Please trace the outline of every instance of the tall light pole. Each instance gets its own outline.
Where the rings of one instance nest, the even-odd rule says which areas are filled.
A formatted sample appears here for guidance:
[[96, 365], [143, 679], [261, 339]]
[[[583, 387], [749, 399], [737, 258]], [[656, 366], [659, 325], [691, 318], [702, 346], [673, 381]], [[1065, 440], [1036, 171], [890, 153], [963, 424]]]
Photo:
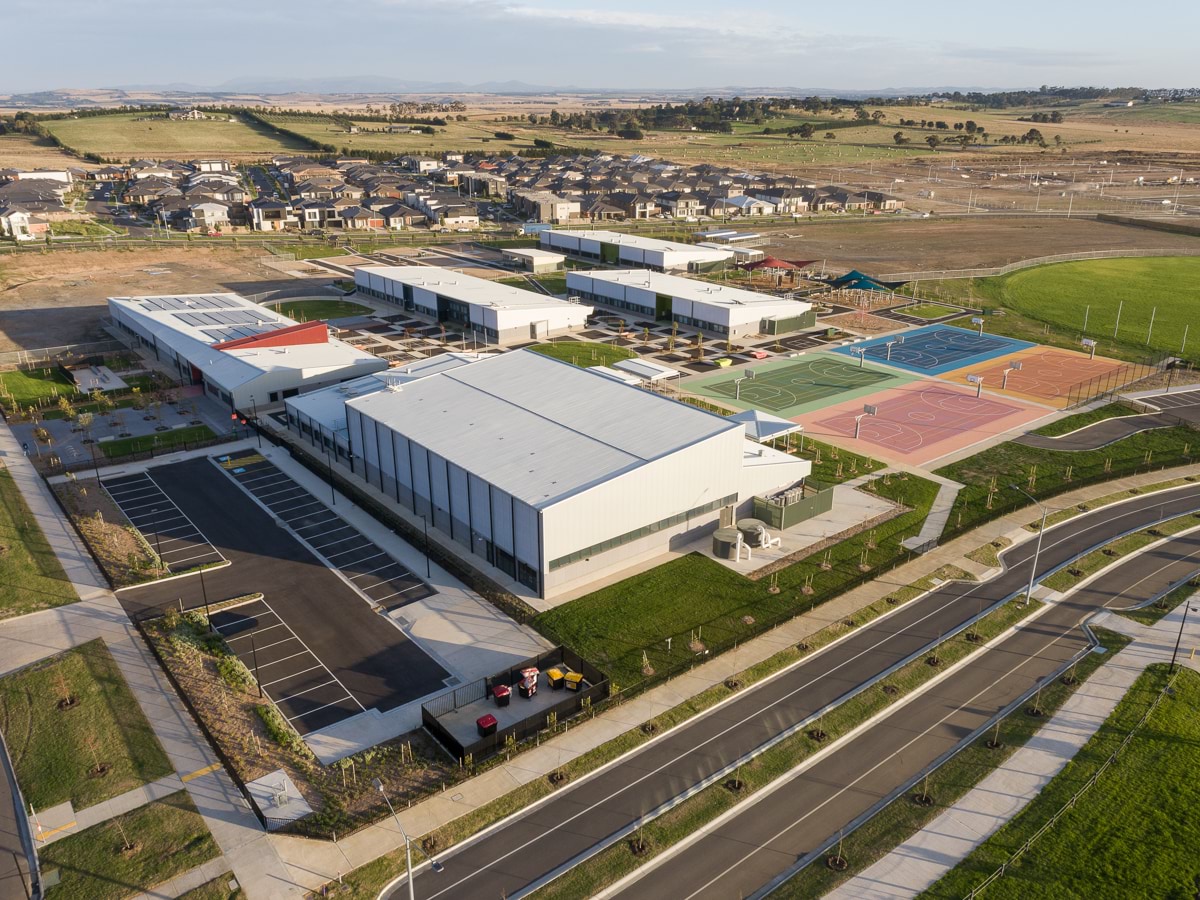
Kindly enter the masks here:
[[424, 532], [424, 551], [426, 566], [426, 579], [428, 580], [431, 576], [430, 556], [429, 553], [430, 549], [428, 529], [428, 520], [426, 516], [422, 515], [422, 519]]
[[1176, 660], [1189, 610], [1194, 612], [1200, 610], [1200, 608], [1191, 606], [1190, 601], [1184, 603], [1183, 608], [1183, 614], [1177, 639], [1173, 650], [1169, 672], [1174, 673], [1176, 665]]
[[158, 557], [158, 566], [160, 573], [163, 567], [163, 561], [161, 547], [159, 524], [159, 514], [160, 508], [156, 505], [152, 507], [152, 512], [154, 519], [154, 527], [156, 550]]
[[252, 394], [250, 397], [252, 405], [253, 416], [253, 420], [258, 439], [258, 448], [262, 450], [262, 442], [261, 427], [259, 423], [256, 404], [254, 396]]
[[1031, 600], [1034, 587], [1042, 542], [1048, 511], [1047, 507], [1025, 490], [1015, 484], [1010, 484], [1011, 488], [1023, 494], [1042, 509], [1042, 516], [1037, 538], [1034, 557], [1032, 563], [1029, 582], [1023, 606], [1028, 606]]
[[[411, 853], [412, 841], [401, 823], [379, 778], [374, 778], [372, 783], [376, 790], [381, 793], [404, 839], [406, 856], [406, 869], [409, 900], [415, 900], [415, 895]], [[430, 863], [432, 871], [436, 873], [442, 872], [444, 868], [442, 864], [431, 857], [418, 845], [418, 851], [422, 853]]]

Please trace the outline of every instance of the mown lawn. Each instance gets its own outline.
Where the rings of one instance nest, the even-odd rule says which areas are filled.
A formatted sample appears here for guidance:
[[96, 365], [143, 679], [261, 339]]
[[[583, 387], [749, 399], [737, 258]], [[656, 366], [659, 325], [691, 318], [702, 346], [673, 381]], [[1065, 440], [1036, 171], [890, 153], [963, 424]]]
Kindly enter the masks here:
[[[219, 856], [220, 850], [187, 793], [181, 791], [46, 846], [39, 852], [42, 872], [58, 868], [61, 881], [46, 891], [46, 900], [117, 900], [146, 890]], [[125, 850], [127, 839], [132, 849]]]
[[[937, 492], [937, 485], [920, 478], [891, 476], [887, 485], [880, 479], [875, 480], [876, 492], [912, 508], [874, 530], [841, 542], [830, 549], [830, 570], [821, 569], [824, 553], [815, 554], [778, 572], [779, 594], [768, 593], [769, 579], [753, 582], [698, 553], [682, 557], [548, 611], [535, 618], [535, 626], [553, 640], [572, 648], [609, 675], [617, 690], [642, 680], [645, 660], [657, 672], [666, 672], [725, 649], [762, 631], [762, 622], [796, 615], [839, 594], [872, 575], [859, 570], [866, 549], [866, 564], [874, 570], [908, 556], [900, 541], [917, 533]], [[704, 645], [699, 652], [688, 648], [693, 639]], [[806, 584], [812, 588], [812, 594], [802, 593]], [[873, 539], [875, 548], [865, 549]]]
[[105, 441], [97, 444], [105, 457], [114, 458], [152, 449], [163, 451], [189, 443], [205, 440], [214, 436], [213, 430], [204, 424], [173, 429], [153, 434]]
[[61, 565], [32, 514], [8, 470], [0, 466], [0, 619], [76, 602], [78, 598]]
[[[1097, 900], [1141, 898], [1192, 898], [1200, 883], [1200, 818], [1194, 813], [1200, 802], [1200, 781], [1195, 777], [1200, 764], [1200, 674], [1181, 668], [1171, 696], [1165, 697], [1117, 760], [1057, 826], [1046, 833], [986, 891], [987, 900], [1081, 897]], [[932, 898], [961, 898], [1004, 862], [1088, 781], [1146, 712], [1167, 681], [1167, 666], [1158, 664], [1144, 672], [1096, 734], [1025, 810], [990, 838], [922, 896]]]
[[937, 289], [952, 297], [973, 297], [1008, 314], [989, 318], [987, 328], [989, 332], [1079, 349], [1084, 335], [1098, 341], [1097, 354], [1126, 359], [1138, 359], [1156, 351], [1173, 353], [1192, 360], [1200, 359], [1200, 332], [1200, 328], [1190, 327], [1184, 344], [1184, 326], [1195, 326], [1194, 286], [1200, 275], [1200, 257], [1151, 257], [1076, 261], [1024, 269], [1005, 276], [937, 282]]
[[580, 341], [561, 341], [536, 345], [529, 349], [542, 354], [580, 367], [611, 366], [613, 363], [636, 357], [635, 353], [627, 348], [614, 345]]
[[[1028, 499], [1009, 485], [1016, 484], [1041, 499], [1094, 482], [1115, 479], [1128, 475], [1192, 463], [1200, 446], [1200, 433], [1184, 426], [1139, 433], [1097, 450], [1085, 451], [1040, 450], [1011, 442], [1003, 443], [939, 469], [935, 473], [962, 483], [964, 487], [957, 496], [944, 532], [944, 538], [1029, 504]], [[986, 508], [989, 489], [994, 482], [996, 488], [991, 509]]]
[[263, 156], [291, 151], [308, 151], [312, 148], [293, 137], [277, 133], [249, 120], [238, 118], [231, 122], [227, 116], [200, 121], [173, 121], [147, 113], [116, 113], [100, 116], [46, 120], [42, 124], [65, 145], [81, 153], [95, 153], [105, 157], [125, 159], [143, 156], [160, 158], [259, 154]]
[[[567, 292], [566, 275], [562, 274], [547, 274], [532, 276], [534, 280], [552, 294], [563, 294]], [[499, 279], [498, 283], [533, 291], [537, 291], [526, 278], [521, 277]]]
[[940, 318], [958, 311], [954, 308], [935, 303], [922, 303], [911, 307], [907, 307], [902, 310], [904, 314], [921, 318], [930, 319]]
[[15, 404], [21, 407], [56, 402], [58, 396], [76, 397], [77, 393], [75, 385], [56, 367], [23, 371], [13, 371], [0, 373], [0, 396], [6, 407]]
[[331, 298], [325, 299], [288, 300], [267, 307], [282, 315], [303, 322], [360, 316], [370, 313], [370, 308], [353, 302]]
[[[171, 773], [171, 764], [102, 640], [98, 639], [0, 679], [0, 730], [5, 736], [26, 801], [39, 810], [70, 800], [76, 809], [85, 808]], [[60, 702], [71, 696], [76, 701], [62, 709]], [[97, 775], [97, 762], [105, 769]]]

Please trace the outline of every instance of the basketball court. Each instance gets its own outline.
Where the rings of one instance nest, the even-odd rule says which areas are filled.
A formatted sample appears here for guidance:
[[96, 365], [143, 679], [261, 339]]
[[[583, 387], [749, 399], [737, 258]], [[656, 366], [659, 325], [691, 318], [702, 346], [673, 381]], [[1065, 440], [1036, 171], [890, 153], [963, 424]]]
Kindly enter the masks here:
[[1119, 385], [1120, 370], [1127, 368], [1127, 364], [1104, 357], [1089, 358], [1087, 353], [1053, 348], [1035, 347], [1012, 354], [1006, 361], [993, 362], [986, 366], [968, 366], [940, 375], [944, 380], [966, 385], [968, 376], [982, 377], [984, 393], [1001, 394], [1061, 408], [1078, 401], [1079, 386], [1091, 383], [1097, 385], [1097, 394], [1108, 376], [1112, 375], [1114, 387]]
[[949, 325], [933, 325], [835, 348], [832, 352], [855, 358], [862, 352], [867, 360], [921, 375], [941, 375], [966, 366], [987, 362], [1000, 356], [1035, 347], [1028, 342], [986, 333], [982, 334]]
[[887, 460], [919, 465], [990, 439], [1047, 415], [1047, 411], [1015, 401], [1003, 401], [985, 396], [977, 398], [973, 391], [926, 380], [876, 393], [863, 399], [877, 410], [875, 415], [865, 415], [863, 401], [843, 403], [795, 419], [805, 425], [805, 433], [822, 440], [829, 440], [840, 446]]
[[800, 359], [787, 359], [749, 366], [711, 378], [688, 382], [685, 389], [743, 409], [757, 409], [778, 415], [792, 416], [827, 407], [831, 400], [839, 402], [873, 393], [885, 388], [907, 383], [911, 378], [868, 365], [861, 366], [827, 354], [812, 354]]

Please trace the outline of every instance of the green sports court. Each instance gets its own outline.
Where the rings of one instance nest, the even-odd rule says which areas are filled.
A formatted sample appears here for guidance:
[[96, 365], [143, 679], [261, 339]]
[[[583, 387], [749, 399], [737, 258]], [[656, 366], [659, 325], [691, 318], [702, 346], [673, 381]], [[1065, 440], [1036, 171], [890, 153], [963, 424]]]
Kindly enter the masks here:
[[816, 354], [800, 359], [779, 360], [744, 368], [715, 377], [688, 383], [685, 389], [742, 408], [755, 408], [778, 415], [792, 416], [912, 381], [911, 377], [866, 365], [852, 364], [831, 356]]

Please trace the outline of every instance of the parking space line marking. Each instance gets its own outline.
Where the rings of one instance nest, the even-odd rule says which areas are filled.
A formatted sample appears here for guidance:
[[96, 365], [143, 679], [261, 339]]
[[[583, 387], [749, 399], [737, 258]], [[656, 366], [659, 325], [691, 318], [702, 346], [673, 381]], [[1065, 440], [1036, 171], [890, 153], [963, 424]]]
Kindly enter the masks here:
[[[240, 639], [244, 639], [257, 634], [283, 626], [282, 622], [261, 628], [253, 629], [242, 634], [234, 635], [226, 638], [227, 643]], [[217, 631], [222, 631], [219, 626]]]
[[[157, 506], [161, 508], [165, 502], [169, 504], [170, 500], [164, 497], [163, 500], [156, 500], [149, 502], [132, 505], [127, 505], [122, 507], [129, 511], [147, 509], [151, 509]], [[139, 515], [144, 515], [147, 513], [139, 513]], [[171, 503], [170, 507], [175, 507]]]
[[[381, 571], [387, 568], [391, 565], [396, 564], [394, 560], [389, 561], [371, 570], [352, 575], [347, 576], [352, 580]], [[388, 555], [383, 551], [370, 557], [368, 557], [351, 565], [360, 565], [361, 563], [368, 562], [381, 556]]]
[[[277, 705], [311, 692], [334, 683], [341, 684], [336, 678], [331, 678], [331, 680], [317, 685], [311, 688], [290, 695], [286, 697], [280, 698], [275, 701]], [[344, 691], [344, 686], [342, 686]]]
[[331, 516], [331, 517], [313, 522], [312, 523], [294, 528], [294, 529], [298, 534], [303, 531], [308, 529], [325, 525], [336, 520], [338, 516]]
[[299, 639], [293, 635], [282, 640], [273, 642], [262, 647], [256, 647], [256, 649], [264, 650], [287, 643], [290, 641]]
[[261, 664], [259, 668], [265, 668], [296, 657], [306, 655], [311, 655], [306, 649], [298, 652], [267, 663]]
[[252, 491], [256, 497], [264, 501], [269, 497], [277, 496], [279, 494], [294, 493], [306, 494], [306, 492], [294, 485], [290, 485], [280, 490], [264, 493], [260, 493], [256, 490]]
[[181, 558], [181, 559], [170, 560], [168, 564], [178, 564], [205, 558], [211, 556], [216, 551], [206, 551], [195, 556]]
[[318, 665], [312, 667], [288, 674], [272, 681], [261, 684], [264, 689], [272, 685], [291, 678], [297, 677], [312, 671], [326, 668], [317, 659]]
[[[344, 531], [349, 530], [351, 533], [341, 538], [331, 541], [324, 542], [322, 546], [329, 546], [349, 540], [356, 539], [363, 540], [363, 536], [354, 529], [347, 526], [340, 526], [326, 532], [324, 536], [334, 535]], [[313, 547], [317, 547], [315, 543], [310, 541]]]
[[[420, 583], [387, 595], [381, 598], [374, 598], [376, 603], [380, 603], [392, 597], [400, 595], [412, 590], [417, 587], [421, 587]], [[366, 590], [371, 590], [370, 588]]]
[[[286, 719], [289, 723], [293, 721], [313, 714], [323, 709], [340, 704], [346, 699], [354, 699], [349, 695], [340, 699], [297, 715]], [[347, 716], [348, 717], [354, 714], [348, 713]]]
[[323, 545], [323, 548], [317, 548], [327, 559], [331, 560], [337, 557], [346, 555], [346, 554], [363, 549], [367, 544], [360, 543], [353, 547], [342, 550], [332, 554], [328, 554], [324, 553], [324, 549], [350, 540], [362, 540], [362, 535], [355, 534]]
[[[194, 549], [197, 545], [191, 542], [184, 542], [184, 546], [177, 548], [163, 551], [161, 555], [165, 557], [176, 553], [187, 552]], [[172, 539], [178, 541], [182, 541], [182, 539]]]
[[309, 506], [316, 505], [321, 505], [321, 502], [314, 499], [297, 505], [277, 510], [272, 508], [272, 511], [281, 516], [286, 512], [289, 512]]
[[239, 476], [235, 476], [237, 480], [240, 484], [248, 485], [260, 481], [268, 479], [280, 479], [287, 480], [287, 476], [279, 471], [272, 471], [264, 474], [256, 475], [251, 478], [247, 478]]

